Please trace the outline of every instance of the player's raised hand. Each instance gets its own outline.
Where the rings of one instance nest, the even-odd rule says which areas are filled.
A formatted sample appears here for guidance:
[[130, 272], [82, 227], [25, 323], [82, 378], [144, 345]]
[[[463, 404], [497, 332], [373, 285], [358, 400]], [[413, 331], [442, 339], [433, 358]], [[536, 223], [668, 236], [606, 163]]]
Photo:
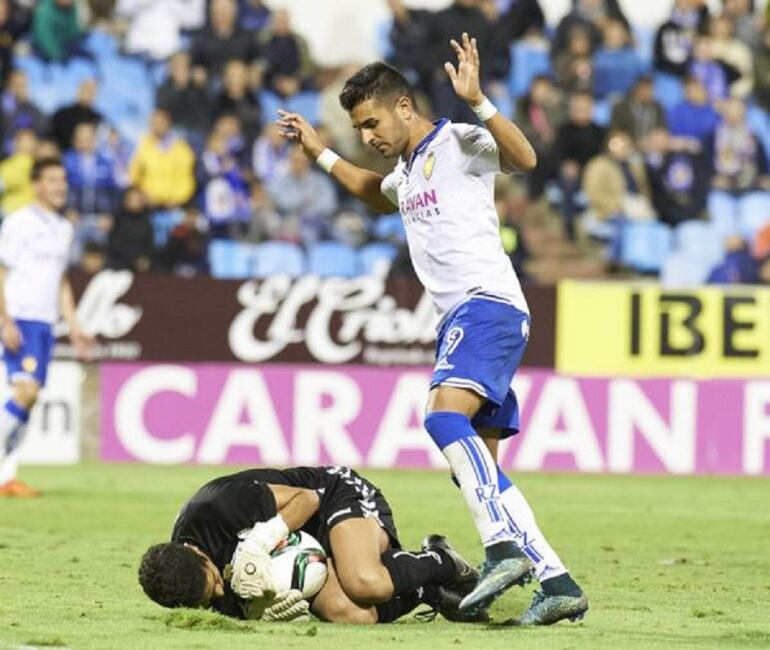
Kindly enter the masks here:
[[280, 128], [281, 135], [287, 139], [300, 145], [308, 157], [314, 160], [321, 154], [325, 147], [322, 141], [313, 127], [302, 115], [282, 110], [278, 110], [279, 118], [276, 123]]
[[480, 61], [476, 38], [470, 38], [467, 33], [462, 33], [462, 44], [453, 39], [449, 41], [458, 58], [457, 69], [450, 61], [444, 64], [445, 70], [451, 81], [456, 94], [471, 105], [481, 104], [484, 99], [480, 84]]

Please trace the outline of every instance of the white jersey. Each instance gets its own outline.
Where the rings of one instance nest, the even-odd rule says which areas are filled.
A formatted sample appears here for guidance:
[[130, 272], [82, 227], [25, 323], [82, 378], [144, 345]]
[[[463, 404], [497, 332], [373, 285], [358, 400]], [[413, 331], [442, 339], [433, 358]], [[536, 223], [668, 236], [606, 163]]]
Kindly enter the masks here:
[[13, 319], [30, 320], [54, 324], [59, 319], [60, 291], [62, 279], [67, 267], [69, 251], [73, 238], [73, 228], [70, 222], [57, 214], [48, 212], [35, 204], [20, 209], [6, 217], [0, 230], [0, 262], [7, 270], [4, 292], [7, 312]]
[[482, 292], [495, 295], [529, 314], [528, 307], [515, 271], [502, 246], [499, 221], [494, 200], [494, 176], [501, 171], [498, 146], [491, 134], [484, 128], [442, 120], [414, 151], [410, 164], [402, 158], [391, 173], [383, 179], [381, 190], [399, 209], [405, 226], [410, 254], [416, 273], [431, 297], [439, 320], [474, 293]]

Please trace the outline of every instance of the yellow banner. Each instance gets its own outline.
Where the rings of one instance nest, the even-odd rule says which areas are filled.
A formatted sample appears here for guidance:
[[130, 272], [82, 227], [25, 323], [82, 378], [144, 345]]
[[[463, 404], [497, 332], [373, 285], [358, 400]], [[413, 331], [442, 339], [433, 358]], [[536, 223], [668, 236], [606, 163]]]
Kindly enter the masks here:
[[559, 372], [587, 376], [681, 376], [702, 378], [719, 377], [770, 377], [770, 289], [749, 287], [707, 287], [691, 290], [672, 290], [649, 284], [565, 282], [559, 284], [557, 302], [556, 366]]

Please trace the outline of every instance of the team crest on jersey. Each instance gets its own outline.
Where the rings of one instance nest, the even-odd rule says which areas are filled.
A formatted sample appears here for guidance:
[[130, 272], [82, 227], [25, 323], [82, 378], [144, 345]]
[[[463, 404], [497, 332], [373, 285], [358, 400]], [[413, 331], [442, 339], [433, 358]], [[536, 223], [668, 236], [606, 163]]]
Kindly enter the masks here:
[[24, 371], [28, 373], [34, 373], [38, 366], [38, 362], [36, 358], [32, 356], [27, 356], [22, 359], [21, 366]]
[[428, 157], [423, 166], [423, 174], [425, 179], [428, 180], [430, 179], [434, 170], [436, 159], [435, 153], [431, 152]]

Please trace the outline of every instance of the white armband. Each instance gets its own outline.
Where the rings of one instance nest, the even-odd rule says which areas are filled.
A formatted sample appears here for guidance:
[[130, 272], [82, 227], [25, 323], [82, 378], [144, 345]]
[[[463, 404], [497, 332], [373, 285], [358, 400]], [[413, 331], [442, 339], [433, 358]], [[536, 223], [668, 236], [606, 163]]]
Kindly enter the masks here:
[[327, 174], [330, 173], [333, 166], [341, 157], [336, 152], [326, 147], [317, 158], [316, 162]]
[[486, 96], [482, 103], [477, 106], [471, 106], [471, 108], [481, 121], [485, 122], [492, 118], [496, 114], [498, 113], [498, 110]]

